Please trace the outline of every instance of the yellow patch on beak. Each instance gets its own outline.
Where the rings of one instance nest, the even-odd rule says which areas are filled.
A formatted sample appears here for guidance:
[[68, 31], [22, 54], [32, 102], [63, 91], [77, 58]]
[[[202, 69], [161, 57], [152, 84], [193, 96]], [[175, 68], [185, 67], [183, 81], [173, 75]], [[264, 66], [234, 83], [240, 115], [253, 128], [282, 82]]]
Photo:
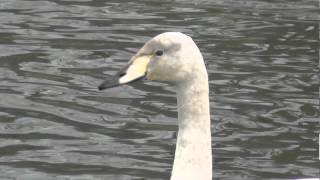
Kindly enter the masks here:
[[128, 68], [125, 72], [125, 76], [124, 74], [119, 80], [119, 83], [122, 84], [128, 83], [138, 79], [145, 76], [147, 69], [147, 67], [149, 63], [152, 56], [150, 55], [146, 55], [144, 56], [140, 56], [133, 60], [132, 63], [133, 64], [130, 64]]

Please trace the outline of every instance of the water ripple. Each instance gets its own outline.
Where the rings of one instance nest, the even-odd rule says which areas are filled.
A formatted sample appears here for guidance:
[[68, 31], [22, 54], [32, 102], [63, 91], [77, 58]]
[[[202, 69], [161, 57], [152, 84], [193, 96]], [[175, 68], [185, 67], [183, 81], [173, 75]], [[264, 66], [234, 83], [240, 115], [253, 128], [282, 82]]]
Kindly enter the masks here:
[[169, 179], [174, 153], [177, 126], [176, 117], [176, 101], [173, 88], [166, 84], [144, 81], [103, 92], [96, 91], [97, 85], [124, 65], [130, 58], [150, 37], [165, 31], [180, 31], [192, 36], [203, 53], [209, 73], [209, 78], [213, 136], [214, 168], [214, 176], [218, 179], [293, 179], [319, 176], [318, 165], [317, 134], [320, 128], [319, 122], [318, 27], [318, 3], [312, 0], [302, 1], [273, 1], [255, 0], [243, 1], [225, 0], [192, 2], [183, 0], [172, 1], [142, 0], [124, 2], [120, 1], [76, 0], [67, 1], [45, 0], [34, 1], [20, 0], [4, 0], [0, 5], [0, 140], [0, 179]]

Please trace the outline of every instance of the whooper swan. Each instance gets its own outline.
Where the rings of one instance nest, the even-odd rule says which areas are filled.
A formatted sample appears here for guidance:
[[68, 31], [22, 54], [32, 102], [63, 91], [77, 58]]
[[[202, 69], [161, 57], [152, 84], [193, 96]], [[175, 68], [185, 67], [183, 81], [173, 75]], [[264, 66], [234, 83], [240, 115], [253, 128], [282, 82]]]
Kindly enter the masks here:
[[202, 55], [192, 38], [184, 34], [177, 32], [166, 32], [155, 37], [147, 42], [132, 58], [126, 66], [111, 78], [102, 83], [99, 87], [100, 90], [132, 82], [145, 77], [149, 80], [168, 82], [175, 85], [177, 96], [178, 123], [179, 127], [174, 162], [172, 171], [171, 180], [212, 180], [212, 158], [211, 141], [209, 97], [208, 77]]

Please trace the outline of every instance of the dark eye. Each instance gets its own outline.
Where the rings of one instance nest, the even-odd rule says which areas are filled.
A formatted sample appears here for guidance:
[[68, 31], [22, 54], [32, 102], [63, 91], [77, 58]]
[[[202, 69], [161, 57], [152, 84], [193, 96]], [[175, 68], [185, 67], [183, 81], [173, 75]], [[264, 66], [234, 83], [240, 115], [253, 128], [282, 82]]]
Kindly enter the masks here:
[[163, 55], [163, 51], [161, 50], [159, 50], [155, 52], [156, 56], [162, 56]]

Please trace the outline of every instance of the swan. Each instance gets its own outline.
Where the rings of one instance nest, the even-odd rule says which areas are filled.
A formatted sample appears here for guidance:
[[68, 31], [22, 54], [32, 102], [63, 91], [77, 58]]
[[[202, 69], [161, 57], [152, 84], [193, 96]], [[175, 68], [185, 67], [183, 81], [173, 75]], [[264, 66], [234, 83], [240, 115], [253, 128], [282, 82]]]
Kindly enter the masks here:
[[209, 94], [208, 77], [204, 61], [201, 52], [191, 37], [179, 32], [168, 32], [157, 35], [147, 42], [131, 59], [128, 64], [117, 73], [103, 82], [97, 89], [102, 90], [136, 81], [145, 77], [149, 80], [167, 82], [174, 85], [176, 91], [178, 116], [178, 132], [175, 152], [175, 156], [170, 180], [212, 180], [212, 160], [211, 137]]

